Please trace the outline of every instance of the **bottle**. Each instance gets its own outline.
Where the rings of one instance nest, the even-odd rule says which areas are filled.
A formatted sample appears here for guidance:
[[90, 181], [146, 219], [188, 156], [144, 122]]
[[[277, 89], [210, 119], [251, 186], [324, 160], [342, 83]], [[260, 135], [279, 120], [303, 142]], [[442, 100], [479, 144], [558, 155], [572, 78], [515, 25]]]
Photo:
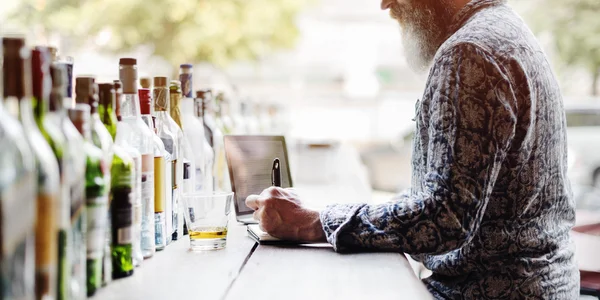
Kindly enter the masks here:
[[[35, 156], [32, 148], [25, 137], [25, 130], [18, 120], [18, 111], [9, 112], [6, 103], [12, 100], [14, 108], [18, 108], [18, 102], [24, 93], [23, 81], [14, 76], [21, 76], [17, 73], [10, 73], [10, 68], [16, 67], [22, 71], [18, 72], [23, 75], [24, 67], [19, 63], [15, 66], [15, 59], [11, 58], [10, 62], [0, 58], [0, 66], [4, 60], [6, 65], [0, 75], [4, 89], [0, 96], [0, 122], [0, 145], [2, 145], [0, 164], [3, 176], [0, 176], [0, 227], [2, 234], [0, 238], [0, 260], [1, 264], [0, 275], [3, 299], [35, 299], [35, 249], [37, 173]], [[4, 57], [2, 48], [0, 48], [0, 57]], [[11, 56], [15, 56], [14, 50], [10, 48]], [[4, 48], [9, 46], [2, 41]]]
[[[95, 294], [102, 284], [102, 258], [105, 239], [105, 230], [107, 230], [108, 208], [108, 190], [109, 184], [107, 181], [108, 177], [105, 173], [107, 170], [105, 158], [105, 153], [91, 142], [91, 125], [90, 106], [79, 102], [75, 107], [69, 110], [69, 117], [84, 139], [84, 148], [86, 155], [85, 187], [86, 201], [85, 207], [87, 220], [86, 224], [86, 271], [87, 275], [86, 280], [87, 296], [89, 297]], [[79, 94], [88, 90], [90, 85], [80, 86], [83, 82], [79, 80], [76, 84], [76, 93]]]
[[65, 66], [59, 63], [55, 63], [51, 67], [52, 88], [50, 96], [49, 114], [47, 118], [61, 128], [66, 140], [66, 146], [64, 150], [63, 170], [65, 182], [62, 201], [60, 203], [59, 224], [58, 294], [58, 300], [86, 298], [85, 291], [81, 292], [71, 291], [71, 288], [76, 289], [76, 287], [85, 285], [85, 273], [83, 269], [85, 265], [85, 249], [82, 224], [82, 210], [84, 202], [85, 186], [85, 176], [86, 158], [83, 146], [83, 139], [68, 117], [65, 102], [71, 104], [71, 99], [64, 100], [68, 78]]
[[209, 185], [207, 188], [211, 191], [215, 191], [215, 179], [214, 174], [215, 162], [215, 156], [213, 136], [213, 132], [206, 122], [205, 115], [206, 108], [209, 103], [210, 99], [210, 90], [198, 90], [196, 93], [196, 99], [194, 100], [195, 108], [196, 108], [195, 112], [197, 119], [201, 122], [203, 126], [204, 134], [205, 139], [208, 144], [210, 149], [208, 152], [208, 154], [212, 159], [210, 166], [208, 166], [205, 172], [210, 172], [210, 179], [206, 173], [205, 176]]
[[214, 165], [213, 169], [214, 181], [214, 191], [229, 191], [230, 189], [229, 180], [223, 142], [223, 133], [218, 127], [214, 109], [215, 105], [211, 90], [207, 90], [203, 92], [203, 109], [204, 113], [203, 116], [205, 132], [209, 133], [211, 145], [214, 153]]
[[166, 198], [166, 211], [167, 245], [172, 241], [177, 225], [177, 203], [179, 202], [180, 192], [178, 188], [178, 182], [177, 178], [182, 177], [182, 163], [180, 145], [177, 132], [179, 128], [170, 116], [168, 111], [169, 105], [169, 90], [166, 77], [154, 77], [153, 99], [154, 101], [154, 113], [157, 131], [157, 134], [162, 140], [166, 150], [170, 154], [171, 160], [171, 173], [172, 177], [171, 196]]
[[[119, 144], [128, 154], [132, 158], [133, 164], [133, 170], [132, 175], [133, 179], [132, 184], [132, 196], [131, 194], [133, 215], [132, 224], [132, 259], [134, 266], [139, 266], [143, 258], [143, 254], [141, 251], [141, 227], [142, 205], [141, 194], [142, 196], [142, 157], [139, 151], [130, 144], [128, 140], [132, 130], [130, 125], [123, 121], [123, 117], [121, 115], [121, 106], [124, 99], [122, 91], [122, 84], [120, 80], [115, 80], [114, 83], [115, 95], [117, 96], [116, 107], [115, 111], [117, 116], [118, 123], [123, 124], [121, 127], [125, 128], [120, 136], [118, 131], [117, 135], [122, 137], [116, 140]], [[135, 252], [137, 254], [137, 260]]]
[[195, 163], [195, 185], [193, 190], [196, 192], [212, 192], [212, 170], [214, 158], [211, 148], [205, 136], [203, 125], [203, 120], [201, 110], [196, 110], [194, 106], [194, 102], [199, 99], [184, 98], [181, 103], [182, 113], [182, 122], [184, 129], [184, 135], [190, 143], [193, 155], [192, 157]]
[[[98, 99], [99, 97], [98, 113], [102, 122], [112, 138], [113, 143], [116, 136], [117, 128], [117, 122], [114, 110], [116, 100], [114, 87], [114, 83], [102, 83], [98, 85]], [[113, 272], [112, 269], [113, 261], [111, 248], [113, 244], [112, 239], [112, 230], [105, 230], [105, 240], [103, 252], [102, 279], [102, 285], [105, 286], [112, 281]], [[110, 163], [111, 181], [109, 196], [108, 215], [107, 223], [109, 227], [113, 222], [112, 217], [111, 202], [114, 197], [112, 183], [112, 175], [116, 173], [112, 170], [113, 166], [121, 167], [125, 160], [131, 160], [131, 158], [124, 149], [113, 144], [112, 149], [113, 157]]]
[[110, 83], [106, 83], [102, 84], [99, 84], [99, 98], [98, 113], [102, 122], [105, 126], [114, 141], [116, 137], [117, 129], [117, 120], [115, 111], [116, 103], [116, 98], [114, 88], [114, 84]]
[[4, 62], [4, 78], [8, 81], [5, 94], [7, 102], [11, 96], [18, 102], [18, 117], [25, 133], [25, 137], [32, 147], [36, 163], [37, 175], [37, 205], [35, 243], [35, 287], [37, 299], [47, 298], [56, 299], [56, 279], [58, 248], [56, 236], [57, 230], [57, 220], [56, 216], [58, 201], [60, 194], [60, 176], [57, 162], [50, 147], [39, 130], [35, 120], [32, 104], [31, 85], [31, 51], [26, 48], [24, 37], [3, 38]]
[[138, 90], [142, 119], [150, 129], [154, 132], [153, 136], [154, 146], [154, 165], [155, 169], [154, 194], [154, 203], [153, 210], [154, 214], [155, 236], [155, 242], [156, 250], [162, 250], [166, 247], [167, 235], [165, 211], [165, 202], [167, 198], [167, 186], [168, 188], [168, 194], [171, 195], [172, 189], [171, 160], [170, 155], [166, 150], [162, 141], [156, 133], [155, 123], [151, 113], [151, 103], [150, 90], [143, 88]]
[[[127, 123], [131, 129], [128, 139], [129, 143], [140, 152], [142, 159], [141, 190], [141, 226], [139, 242], [142, 254], [142, 258], [149, 258], [153, 256], [155, 252], [155, 237], [154, 212], [150, 208], [154, 206], [154, 162], [153, 139], [153, 133], [143, 121], [141, 117], [138, 95], [137, 80], [137, 60], [130, 58], [122, 58], [119, 62], [119, 74], [123, 87], [123, 101], [120, 108], [123, 121]], [[141, 262], [140, 257], [134, 250], [134, 262]], [[134, 249], [138, 247], [134, 245]]]
[[[188, 172], [188, 178], [183, 178], [186, 166], [191, 170], [196, 168], [192, 157], [194, 156], [190, 143], [184, 134], [182, 125], [180, 105], [182, 97], [181, 81], [176, 80], [172, 80], [170, 86], [170, 108], [169, 112], [172, 118], [175, 122], [178, 128], [177, 132], [180, 145], [182, 161], [182, 169], [180, 181], [178, 184], [181, 195], [194, 191], [195, 172]], [[185, 225], [183, 214], [183, 203], [180, 202], [177, 208], [177, 227], [176, 234], [172, 238], [176, 240], [183, 235], [187, 234], [187, 228]], [[185, 84], [189, 86], [191, 84], [187, 83]]]
[[[72, 163], [70, 163], [69, 175], [70, 205], [70, 227], [67, 238], [67, 256], [71, 259], [68, 264], [68, 274], [60, 274], [58, 279], [63, 278], [68, 281], [67, 286], [68, 289], [67, 294], [61, 294], [61, 289], [59, 289], [59, 299], [69, 299], [82, 300], [87, 298], [86, 285], [86, 261], [87, 257], [85, 239], [85, 225], [87, 221], [86, 214], [84, 211], [86, 199], [85, 198], [85, 175], [87, 160], [84, 144], [84, 139], [69, 117], [67, 108], [73, 108], [72, 89], [72, 79], [73, 59], [67, 56], [64, 62], [57, 63], [57, 67], [61, 68], [62, 77], [53, 73], [53, 81], [64, 79], [62, 85], [64, 89], [61, 92], [58, 87], [54, 89], [51, 95], [56, 103], [63, 102], [62, 117], [63, 131], [67, 138], [67, 143], [69, 151], [72, 155]], [[56, 83], [60, 85], [61, 81]]]
[[120, 122], [117, 125], [117, 134], [114, 149], [114, 154], [111, 171], [112, 172], [111, 195], [110, 205], [111, 225], [111, 247], [112, 277], [116, 279], [130, 276], [134, 273], [133, 254], [133, 205], [132, 192], [135, 179], [134, 174], [135, 169], [133, 160], [122, 146], [127, 137], [129, 129], [127, 124]]
[[[52, 260], [54, 264], [51, 269], [45, 272], [52, 272], [50, 281], [44, 284], [50, 284], [51, 287], [46, 294], [38, 294], [38, 297], [52, 297], [56, 298], [57, 279], [59, 256], [59, 227], [61, 212], [62, 201], [68, 201], [62, 198], [64, 191], [63, 161], [66, 140], [60, 128], [46, 118], [49, 104], [49, 96], [51, 87], [50, 68], [50, 57], [48, 52], [42, 48], [37, 48], [32, 51], [31, 62], [31, 67], [34, 110], [35, 120], [42, 135], [52, 150], [59, 172], [59, 192], [54, 201], [55, 201], [51, 207], [47, 207], [46, 214], [53, 214], [51, 227], [56, 231], [51, 236], [44, 239], [51, 239], [51, 251], [47, 254], [54, 256]], [[52, 209], [52, 213], [47, 211]]]

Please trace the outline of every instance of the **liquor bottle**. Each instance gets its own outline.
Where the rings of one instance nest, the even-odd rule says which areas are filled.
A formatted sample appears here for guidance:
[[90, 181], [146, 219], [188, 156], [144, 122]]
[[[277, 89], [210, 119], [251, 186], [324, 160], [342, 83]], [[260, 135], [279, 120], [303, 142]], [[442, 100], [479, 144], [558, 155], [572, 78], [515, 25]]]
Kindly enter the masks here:
[[59, 278], [66, 278], [68, 287], [68, 294], [62, 294], [59, 288], [59, 299], [71, 299], [82, 300], [87, 298], [86, 285], [86, 261], [87, 257], [85, 237], [85, 225], [87, 221], [85, 210], [85, 173], [87, 161], [87, 157], [85, 153], [84, 140], [80, 133], [71, 120], [66, 109], [73, 107], [72, 91], [73, 89], [73, 59], [69, 57], [65, 57], [62, 62], [56, 64], [64, 73], [63, 77], [57, 76], [53, 77], [54, 81], [64, 78], [63, 91], [53, 89], [52, 97], [55, 97], [53, 102], [60, 103], [61, 99], [64, 107], [61, 111], [63, 119], [63, 131], [67, 138], [67, 144], [70, 152], [73, 156], [72, 167], [69, 171], [70, 208], [70, 228], [67, 238], [67, 255], [70, 257], [68, 274], [61, 274]]
[[195, 185], [193, 190], [196, 192], [212, 192], [212, 171], [214, 156], [211, 148], [205, 136], [203, 125], [202, 113], [194, 108], [194, 103], [195, 99], [188, 98], [184, 98], [181, 103], [182, 113], [182, 122], [184, 129], [184, 135], [191, 144], [195, 166], [195, 179]]
[[[140, 152], [142, 159], [141, 190], [141, 207], [140, 224], [141, 230], [133, 233], [139, 235], [138, 239], [139, 248], [141, 249], [142, 259], [152, 257], [155, 252], [155, 237], [154, 212], [149, 208], [154, 206], [154, 162], [153, 139], [153, 133], [143, 121], [141, 117], [138, 95], [137, 78], [137, 61], [132, 58], [122, 58], [119, 62], [119, 74], [123, 87], [123, 101], [120, 107], [123, 122], [127, 123], [131, 129], [128, 139], [129, 143]], [[138, 246], [134, 244], [134, 262], [138, 266], [137, 262], [141, 263], [139, 252], [135, 251]]]
[[57, 220], [56, 216], [58, 201], [60, 194], [60, 177], [58, 164], [50, 147], [39, 130], [35, 120], [32, 104], [31, 85], [31, 52], [25, 46], [25, 38], [3, 38], [4, 62], [4, 77], [7, 81], [5, 95], [7, 99], [12, 97], [18, 101], [18, 117], [24, 129], [25, 137], [33, 149], [37, 170], [37, 207], [35, 245], [35, 263], [36, 267], [35, 286], [37, 299], [47, 298], [56, 299], [56, 279], [58, 248], [56, 236], [57, 230]]
[[167, 246], [171, 242], [177, 226], [177, 204], [179, 203], [180, 193], [178, 186], [179, 181], [176, 179], [181, 177], [183, 167], [182, 162], [178, 131], [180, 129], [170, 116], [168, 111], [169, 105], [169, 90], [166, 77], [154, 77], [153, 99], [154, 103], [154, 113], [157, 131], [157, 134], [162, 140], [166, 150], [171, 156], [172, 183], [171, 190], [171, 196], [166, 198], [166, 209]]
[[[84, 149], [86, 156], [85, 186], [86, 202], [85, 206], [87, 222], [86, 223], [86, 271], [87, 275], [86, 279], [87, 297], [94, 295], [101, 286], [102, 282], [102, 258], [105, 239], [105, 230], [107, 230], [109, 184], [107, 181], [108, 177], [105, 173], [107, 169], [105, 160], [106, 156], [104, 152], [92, 143], [90, 107], [88, 104], [78, 103], [75, 107], [69, 110], [69, 117], [84, 139]], [[81, 82], [77, 81], [76, 88], [78, 94], [87, 89], [80, 86]]]
[[[66, 145], [66, 139], [59, 125], [52, 122], [47, 118], [47, 114], [49, 107], [49, 97], [51, 88], [50, 65], [50, 57], [48, 52], [43, 48], [37, 48], [32, 51], [31, 62], [31, 69], [32, 79], [34, 112], [37, 125], [41, 133], [50, 146], [59, 169], [59, 195], [55, 200], [54, 206], [46, 209], [54, 209], [53, 216], [54, 221], [52, 225], [56, 231], [53, 238], [52, 247], [56, 247], [56, 252], [50, 254], [55, 256], [53, 260], [57, 262], [55, 267], [58, 268], [58, 263], [62, 261], [59, 255], [59, 247], [64, 245], [57, 244], [60, 238], [59, 229], [64, 225], [61, 219], [62, 213], [60, 209], [64, 207], [63, 202], [68, 201], [68, 198], [64, 199], [62, 197], [65, 193], [65, 189], [64, 164], [63, 163]], [[52, 294], [55, 298], [58, 278], [56, 276], [58, 269], [51, 270], [53, 278], [50, 283], [52, 286]]]
[[114, 84], [110, 83], [106, 83], [102, 84], [99, 84], [99, 98], [98, 113], [102, 122], [105, 126], [114, 141], [116, 137], [117, 129], [117, 120], [115, 111], [116, 103], [116, 99], [114, 87]]
[[[116, 137], [117, 127], [117, 119], [114, 111], [116, 100], [114, 87], [114, 83], [102, 83], [98, 85], [98, 99], [99, 97], [98, 113], [102, 122], [114, 141]], [[111, 253], [111, 248], [113, 244], [112, 239], [112, 230], [106, 230], [105, 241], [103, 253], [102, 284], [104, 286], [112, 281], [113, 271], [112, 272], [113, 259]], [[131, 158], [124, 149], [113, 144], [113, 155], [110, 168], [111, 172], [111, 184], [109, 197], [107, 225], [108, 223], [110, 227], [113, 223], [111, 211], [111, 202], [114, 197], [112, 183], [112, 175], [116, 173], [112, 170], [113, 166], [120, 167], [123, 163], [124, 160], [131, 160]]]
[[[170, 90], [170, 107], [169, 112], [177, 127], [178, 138], [181, 151], [182, 165], [182, 170], [180, 174], [181, 178], [179, 178], [178, 186], [182, 195], [194, 191], [194, 181], [195, 173], [189, 172], [187, 180], [183, 177], [186, 164], [188, 168], [196, 170], [193, 160], [194, 155], [190, 143], [184, 134], [182, 125], [180, 105], [182, 97], [181, 81], [176, 80], [172, 80], [169, 88]], [[183, 214], [183, 203], [180, 202], [176, 209], [177, 215], [176, 231], [172, 238], [176, 240], [187, 233], [187, 229], [185, 225]], [[189, 86], [190, 82], [185, 84]]]
[[66, 141], [63, 170], [65, 179], [66, 190], [61, 203], [59, 218], [59, 237], [58, 300], [85, 299], [85, 259], [86, 255], [85, 251], [83, 225], [83, 209], [85, 193], [85, 178], [86, 158], [84, 150], [82, 137], [69, 118], [65, 106], [72, 103], [71, 99], [64, 99], [68, 81], [67, 70], [63, 64], [56, 63], [51, 66], [52, 88], [50, 100], [48, 119], [62, 128]]
[[215, 100], [210, 89], [203, 93], [204, 113], [203, 118], [206, 132], [210, 133], [214, 155], [214, 165], [213, 169], [214, 181], [214, 190], [219, 191], [230, 191], [229, 178], [224, 150], [223, 137], [223, 133], [218, 126], [215, 113]]
[[[207, 168], [206, 173], [210, 172], [211, 176], [208, 180], [209, 185], [207, 188], [214, 192], [216, 185], [216, 181], [214, 176], [215, 162], [215, 152], [214, 147], [213, 132], [210, 126], [206, 123], [205, 114], [210, 101], [210, 90], [198, 90], [196, 93], [196, 99], [194, 100], [195, 108], [195, 113], [198, 120], [202, 123], [204, 132], [205, 139], [209, 145], [210, 149], [210, 153], [208, 154], [212, 156], [212, 162], [209, 168]], [[207, 177], [209, 175], [204, 175]]]
[[[138, 90], [142, 119], [150, 129], [154, 132], [153, 136], [154, 146], [154, 165], [155, 169], [154, 193], [154, 206], [153, 206], [155, 230], [155, 242], [156, 250], [162, 250], [166, 247], [167, 235], [165, 211], [166, 199], [171, 197], [172, 190], [171, 159], [170, 155], [166, 150], [162, 141], [156, 133], [155, 123], [151, 114], [152, 103], [149, 89], [142, 88]], [[169, 197], [166, 196], [168, 192]]]
[[[0, 282], [2, 299], [35, 299], [35, 239], [36, 223], [37, 179], [36, 160], [31, 146], [25, 138], [25, 130], [18, 120], [18, 111], [11, 112], [7, 108], [7, 102], [12, 101], [14, 108], [18, 108], [18, 103], [24, 92], [23, 80], [14, 77], [23, 73], [24, 67], [19, 62], [16, 67], [22, 70], [18, 73], [9, 73], [10, 65], [14, 65], [14, 58], [12, 62], [7, 62], [0, 75], [4, 89], [0, 99], [0, 145], [2, 145], [0, 164], [3, 176], [0, 176], [0, 243]], [[4, 57], [2, 47], [0, 47], [0, 57]], [[4, 59], [0, 59], [0, 65]]]
[[132, 195], [135, 178], [134, 176], [135, 168], [133, 160], [121, 145], [125, 145], [125, 140], [128, 136], [129, 126], [122, 122], [117, 123], [118, 130], [114, 147], [114, 154], [111, 171], [112, 175], [110, 207], [111, 223], [111, 245], [112, 277], [116, 279], [130, 276], [134, 273], [133, 254], [133, 202]]

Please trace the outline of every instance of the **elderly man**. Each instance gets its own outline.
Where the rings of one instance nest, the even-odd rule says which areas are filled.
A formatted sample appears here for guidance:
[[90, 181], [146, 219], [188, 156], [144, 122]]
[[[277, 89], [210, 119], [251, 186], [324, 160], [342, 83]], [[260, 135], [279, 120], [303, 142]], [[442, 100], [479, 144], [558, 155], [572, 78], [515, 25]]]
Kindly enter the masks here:
[[382, 5], [401, 25], [404, 46], [411, 65], [417, 69], [429, 69], [427, 85], [415, 111], [416, 130], [412, 163], [412, 188], [388, 203], [381, 205], [354, 204], [332, 205], [320, 212], [305, 209], [292, 190], [273, 188], [247, 198], [247, 205], [255, 210], [255, 217], [267, 232], [276, 237], [306, 241], [329, 241], [336, 251], [396, 251], [410, 254], [434, 273], [423, 281], [436, 299], [577, 299], [579, 290], [579, 275], [574, 256], [574, 245], [569, 233], [576, 217], [567, 174], [567, 152], [564, 110], [560, 90], [547, 59], [532, 33], [517, 14], [502, 0], [383, 0]]

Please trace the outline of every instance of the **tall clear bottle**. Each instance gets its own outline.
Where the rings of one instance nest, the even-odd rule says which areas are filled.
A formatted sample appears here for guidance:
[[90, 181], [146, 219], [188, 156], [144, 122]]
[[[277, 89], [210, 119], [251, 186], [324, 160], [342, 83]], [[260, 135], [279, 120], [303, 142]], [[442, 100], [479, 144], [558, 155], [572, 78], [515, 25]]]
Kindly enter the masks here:
[[[0, 169], [3, 174], [0, 178], [0, 260], [1, 264], [0, 273], [0, 284], [2, 288], [0, 296], [4, 299], [35, 299], [35, 249], [37, 176], [36, 161], [33, 150], [25, 137], [25, 130], [18, 120], [18, 111], [9, 111], [6, 104], [12, 102], [14, 108], [18, 108], [19, 96], [24, 94], [23, 81], [13, 77], [20, 74], [9, 73], [5, 65], [0, 75], [3, 79], [0, 91], [4, 87], [0, 101], [0, 144], [2, 148], [0, 155]], [[0, 68], [5, 60], [2, 49], [6, 46], [3, 40], [3, 46], [0, 50]], [[15, 65], [14, 58], [10, 58], [7, 65]]]
[[[102, 282], [102, 259], [105, 237], [105, 232], [107, 228], [109, 183], [107, 182], [108, 176], [104, 173], [107, 169], [105, 160], [106, 156], [103, 151], [92, 143], [91, 126], [90, 105], [79, 103], [73, 108], [69, 110], [69, 117], [84, 139], [84, 149], [86, 156], [85, 187], [86, 201], [85, 205], [86, 223], [86, 251], [87, 255], [86, 264], [86, 284], [87, 296], [93, 296], [101, 286]], [[78, 94], [85, 91], [86, 88], [78, 85], [82, 82], [77, 81], [76, 88]]]
[[177, 221], [177, 212], [176, 208], [180, 198], [180, 191], [177, 184], [177, 178], [181, 177], [183, 167], [177, 132], [178, 126], [171, 118], [168, 111], [169, 105], [169, 94], [168, 79], [165, 77], [154, 77], [153, 99], [154, 103], [154, 115], [156, 124], [157, 132], [171, 158], [171, 172], [172, 178], [171, 195], [166, 198], [166, 210], [167, 245], [171, 242], [176, 229]]
[[35, 244], [35, 262], [36, 266], [35, 285], [37, 299], [47, 298], [56, 299], [56, 279], [58, 248], [56, 236], [57, 230], [57, 220], [56, 216], [58, 201], [60, 194], [60, 177], [58, 164], [52, 150], [41, 133], [35, 121], [32, 102], [31, 85], [31, 51], [25, 47], [25, 38], [3, 38], [4, 62], [4, 78], [8, 79], [5, 96], [8, 102], [12, 96], [18, 103], [18, 117], [24, 129], [25, 137], [33, 149], [37, 170], [37, 206]]
[[212, 92], [210, 89], [201, 91], [199, 96], [201, 96], [202, 100], [203, 118], [205, 131], [207, 138], [213, 149], [214, 155], [214, 164], [213, 168], [214, 184], [214, 191], [229, 191], [228, 184], [229, 179], [226, 171], [227, 167], [225, 157], [223, 141], [223, 134], [217, 125], [215, 113], [215, 105]]
[[166, 150], [162, 141], [156, 133], [157, 131], [155, 125], [154, 118], [151, 114], [152, 103], [150, 93], [150, 89], [143, 88], [138, 90], [142, 119], [154, 133], [153, 137], [154, 145], [155, 186], [154, 195], [155, 237], [155, 242], [156, 250], [163, 250], [167, 244], [167, 233], [165, 209], [166, 209], [166, 199], [171, 199], [172, 189], [172, 172], [171, 168], [172, 164], [170, 155]]
[[66, 109], [63, 104], [67, 79], [66, 69], [61, 64], [53, 64], [50, 68], [52, 87], [50, 95], [49, 107], [49, 111], [46, 119], [54, 124], [59, 128], [64, 135], [65, 143], [61, 173], [63, 181], [62, 185], [63, 189], [61, 199], [59, 206], [58, 221], [59, 231], [58, 242], [59, 246], [58, 257], [58, 288], [57, 286], [58, 299], [64, 300], [76, 297], [70, 297], [71, 275], [73, 260], [73, 246], [71, 230], [71, 204], [75, 195], [74, 190], [81, 189], [78, 193], [80, 198], [84, 193], [83, 186], [78, 185], [84, 175], [85, 169], [85, 157], [82, 145], [83, 141], [80, 134], [68, 118]]
[[[155, 252], [155, 238], [154, 211], [148, 208], [154, 207], [154, 164], [153, 133], [143, 121], [141, 118], [138, 95], [137, 78], [137, 61], [132, 58], [121, 58], [119, 64], [119, 72], [120, 80], [123, 86], [123, 101], [120, 108], [123, 122], [127, 123], [132, 128], [129, 138], [130, 144], [139, 151], [142, 157], [142, 172], [141, 181], [142, 199], [140, 246], [143, 258], [148, 258], [153, 256]], [[139, 255], [136, 255], [134, 250], [134, 261], [139, 260]]]
[[[169, 88], [170, 90], [170, 107], [169, 112], [171, 116], [178, 128], [177, 132], [181, 151], [181, 156], [183, 159], [182, 169], [180, 181], [178, 184], [181, 194], [190, 193], [194, 191], [195, 173], [190, 170], [195, 170], [194, 155], [190, 143], [184, 133], [181, 118], [181, 112], [180, 107], [182, 96], [181, 82], [177, 80], [172, 80]], [[183, 235], [187, 234], [187, 229], [185, 225], [183, 214], [183, 203], [179, 203], [177, 212], [178, 212], [176, 235], [172, 236], [175, 240], [179, 238]], [[189, 86], [189, 82], [185, 84]]]
[[53, 111], [53, 104], [56, 104], [62, 127], [67, 139], [68, 150], [71, 158], [67, 168], [70, 200], [69, 209], [69, 229], [66, 233], [67, 245], [66, 251], [69, 261], [59, 267], [59, 283], [63, 280], [58, 292], [59, 299], [69, 299], [82, 300], [87, 298], [86, 287], [86, 256], [85, 233], [86, 215], [84, 211], [85, 203], [85, 174], [87, 157], [85, 153], [84, 139], [68, 116], [67, 108], [72, 108], [73, 104], [72, 93], [72, 79], [73, 59], [67, 56], [65, 62], [55, 63], [57, 70], [52, 72], [53, 86], [50, 110]]
[[[115, 92], [117, 101], [115, 110], [117, 118], [119, 124], [123, 124], [121, 127], [125, 128], [120, 136], [118, 143], [129, 155], [133, 161], [133, 170], [132, 175], [133, 179], [132, 186], [132, 195], [131, 193], [133, 215], [132, 224], [132, 259], [134, 266], [138, 266], [142, 263], [143, 254], [141, 251], [141, 227], [142, 205], [141, 194], [142, 196], [142, 157], [139, 151], [130, 144], [129, 138], [130, 138], [131, 127], [128, 123], [123, 122], [123, 118], [121, 115], [121, 106], [124, 100], [122, 89], [122, 84], [120, 80], [115, 80], [114, 83]], [[136, 250], [137, 252], [138, 259], [135, 258], [136, 254]]]
[[196, 99], [188, 98], [184, 98], [181, 103], [182, 113], [182, 123], [184, 130], [184, 135], [190, 143], [193, 154], [193, 159], [195, 163], [195, 181], [194, 192], [212, 192], [212, 168], [214, 160], [213, 152], [205, 136], [203, 125], [203, 120], [201, 112], [196, 109], [195, 104]]

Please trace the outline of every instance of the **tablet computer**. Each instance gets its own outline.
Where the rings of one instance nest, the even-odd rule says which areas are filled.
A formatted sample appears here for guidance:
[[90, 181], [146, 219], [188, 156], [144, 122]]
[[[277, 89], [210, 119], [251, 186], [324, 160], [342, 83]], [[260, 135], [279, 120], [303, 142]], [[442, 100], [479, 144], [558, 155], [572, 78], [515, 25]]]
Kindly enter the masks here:
[[234, 193], [234, 204], [237, 220], [245, 224], [256, 223], [253, 217], [253, 210], [245, 205], [245, 201], [248, 196], [252, 194], [259, 194], [265, 189], [271, 186], [272, 182], [271, 173], [274, 159], [279, 158], [281, 166], [281, 188], [293, 187], [289, 163], [287, 146], [284, 136], [262, 136], [240, 135], [226, 135], [224, 138], [224, 146], [231, 184], [232, 190]]

